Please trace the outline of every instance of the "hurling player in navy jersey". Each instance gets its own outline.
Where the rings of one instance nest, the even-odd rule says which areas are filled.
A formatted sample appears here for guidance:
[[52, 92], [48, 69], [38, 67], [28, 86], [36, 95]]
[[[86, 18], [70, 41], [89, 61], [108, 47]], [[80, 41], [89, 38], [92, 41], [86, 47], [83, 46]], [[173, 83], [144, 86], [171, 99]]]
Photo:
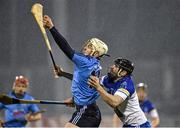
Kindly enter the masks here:
[[[1, 103], [0, 104], [0, 110], [5, 110], [5, 120], [3, 121], [1, 121], [1, 126], [4, 127], [25, 127], [27, 123], [33, 121], [37, 121], [41, 119], [41, 113], [39, 113], [40, 110], [36, 104], [19, 104], [5, 105]], [[27, 78], [23, 76], [16, 76], [13, 86], [12, 92], [11, 92], [7, 95], [13, 98], [16, 98], [26, 100], [34, 100], [34, 99], [31, 95], [26, 92], [29, 84], [29, 82]]]
[[133, 72], [134, 66], [132, 62], [126, 59], [122, 58], [119, 58], [115, 60], [113, 65], [111, 66], [107, 75], [103, 76], [101, 80], [95, 76], [90, 76], [88, 83], [93, 87], [96, 88], [100, 95], [103, 100], [114, 109], [115, 113], [116, 113], [123, 123], [123, 127], [151, 127], [139, 105], [138, 98], [135, 89], [134, 82], [133, 84], [131, 73]]
[[156, 108], [155, 109], [155, 105], [148, 99], [148, 88], [147, 84], [143, 83], [139, 83], [138, 85], [137, 83], [137, 93], [141, 109], [142, 109], [146, 116], [149, 120], [153, 128], [154, 127], [158, 127], [158, 126], [160, 122], [159, 115]]
[[54, 25], [50, 17], [46, 15], [45, 15], [43, 19], [44, 27], [49, 29], [55, 41], [59, 47], [65, 54], [74, 64], [74, 70], [71, 89], [73, 96], [73, 98], [65, 101], [69, 103], [74, 103], [76, 107], [76, 111], [73, 113], [72, 117], [68, 123], [66, 123], [65, 127], [98, 127], [101, 121], [101, 115], [98, 106], [96, 105], [96, 101], [99, 96], [99, 95], [98, 91], [94, 88], [92, 88], [88, 85], [87, 81], [90, 75], [92, 74], [98, 77], [99, 77], [101, 68], [100, 63], [100, 57], [101, 57], [107, 53], [108, 49], [107, 45], [104, 42], [97, 38], [92, 38], [87, 41], [83, 47], [81, 52], [77, 52], [73, 49], [70, 46], [66, 40], [58, 31]]

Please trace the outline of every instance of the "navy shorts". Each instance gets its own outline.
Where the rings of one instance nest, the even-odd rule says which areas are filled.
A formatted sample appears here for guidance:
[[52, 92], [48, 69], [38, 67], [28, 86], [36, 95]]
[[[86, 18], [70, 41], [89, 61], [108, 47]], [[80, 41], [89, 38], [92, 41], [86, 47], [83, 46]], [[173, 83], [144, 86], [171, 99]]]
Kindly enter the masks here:
[[76, 105], [76, 110], [73, 114], [72, 117], [69, 122], [79, 127], [99, 127], [101, 120], [101, 114], [99, 109], [97, 105], [95, 104], [97, 103], [94, 103], [86, 106]]

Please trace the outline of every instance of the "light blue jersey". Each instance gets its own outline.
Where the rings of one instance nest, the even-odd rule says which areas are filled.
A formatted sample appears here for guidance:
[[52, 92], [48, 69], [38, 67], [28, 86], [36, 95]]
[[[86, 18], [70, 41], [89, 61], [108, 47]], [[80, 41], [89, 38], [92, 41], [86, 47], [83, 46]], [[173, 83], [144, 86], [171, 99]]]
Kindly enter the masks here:
[[75, 53], [72, 59], [72, 60], [75, 64], [72, 85], [72, 87], [71, 87], [74, 100], [77, 105], [88, 105], [94, 103], [95, 101], [99, 96], [99, 94], [95, 88], [91, 88], [87, 83], [88, 79], [92, 73], [97, 76], [99, 77], [101, 68], [99, 60], [94, 57], [89, 56], [85, 56], [84, 54], [79, 53]]
[[[7, 122], [3, 125], [6, 127], [25, 127], [27, 123], [27, 121], [25, 119], [25, 115], [31, 112], [34, 113], [38, 112], [39, 111], [40, 111], [37, 105], [33, 104], [19, 104], [5, 105], [1, 103], [0, 104], [0, 110], [3, 109], [5, 109], [5, 122]], [[25, 93], [23, 98], [21, 99], [28, 100], [33, 100], [34, 98], [28, 94], [26, 93]], [[11, 97], [13, 98], [16, 98], [14, 93], [13, 92], [7, 95]]]

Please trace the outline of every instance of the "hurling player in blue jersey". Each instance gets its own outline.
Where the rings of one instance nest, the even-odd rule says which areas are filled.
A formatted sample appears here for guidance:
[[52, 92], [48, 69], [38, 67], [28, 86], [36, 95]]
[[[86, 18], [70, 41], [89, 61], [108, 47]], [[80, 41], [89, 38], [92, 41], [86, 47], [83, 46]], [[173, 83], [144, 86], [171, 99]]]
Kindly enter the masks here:
[[157, 111], [157, 110], [154, 105], [148, 98], [148, 92], [147, 88], [148, 86], [144, 83], [140, 83], [138, 84], [137, 85], [137, 93], [141, 109], [142, 109], [146, 116], [149, 120], [150, 122], [152, 127], [158, 127], [158, 126], [160, 122], [159, 115]]
[[[5, 111], [5, 121], [1, 122], [1, 126], [6, 127], [25, 127], [27, 123], [27, 122], [36, 121], [41, 119], [41, 113], [38, 112], [40, 111], [37, 105], [33, 104], [19, 104], [5, 105], [1, 103], [0, 104], [0, 110], [4, 109]], [[13, 91], [8, 94], [9, 97], [15, 98], [27, 100], [33, 100], [34, 98], [26, 92], [27, 88], [29, 84], [29, 82], [27, 78], [23, 76], [17, 76], [13, 84]]]
[[115, 60], [113, 65], [111, 66], [107, 75], [102, 77], [101, 81], [95, 76], [90, 76], [90, 78], [88, 82], [92, 87], [96, 88], [103, 100], [113, 108], [115, 112], [121, 120], [123, 123], [123, 127], [151, 127], [139, 105], [138, 98], [135, 89], [132, 79], [131, 73], [133, 72], [134, 66], [132, 62], [126, 59], [120, 58], [119, 58]]
[[[143, 83], [139, 83], [138, 85], [137, 83], [137, 87], [136, 89], [140, 105], [140, 106], [142, 110], [145, 114], [147, 118], [150, 122], [152, 127], [158, 127], [158, 126], [160, 122], [160, 120], [158, 112], [154, 105], [148, 98], [148, 93], [147, 84]], [[116, 127], [120, 126], [121, 122], [116, 114], [115, 114], [113, 118], [113, 123], [114, 127]]]
[[99, 59], [104, 55], [107, 53], [108, 49], [107, 45], [102, 41], [97, 38], [93, 38], [87, 41], [82, 49], [82, 53], [75, 52], [70, 46], [66, 40], [58, 31], [53, 24], [52, 20], [49, 16], [45, 15], [43, 19], [44, 27], [49, 29], [54, 39], [59, 47], [74, 64], [74, 70], [71, 89], [73, 96], [70, 100], [66, 100], [66, 102], [70, 103], [74, 102], [76, 107], [76, 110], [72, 116], [72, 117], [68, 123], [66, 123], [65, 127], [98, 127], [100, 123], [101, 119], [101, 115], [98, 106], [96, 105], [96, 101], [99, 96], [99, 94], [95, 88], [91, 88], [88, 84], [87, 81], [90, 75], [92, 74], [98, 76], [100, 75], [100, 72], [101, 68]]

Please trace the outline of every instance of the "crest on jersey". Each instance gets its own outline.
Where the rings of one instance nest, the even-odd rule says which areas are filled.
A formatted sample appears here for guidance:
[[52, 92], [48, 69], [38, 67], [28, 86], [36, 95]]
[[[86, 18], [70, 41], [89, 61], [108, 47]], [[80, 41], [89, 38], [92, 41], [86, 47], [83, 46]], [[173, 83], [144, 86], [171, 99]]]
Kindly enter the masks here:
[[121, 82], [121, 88], [126, 88], [127, 86], [127, 82], [125, 80], [122, 84]]

